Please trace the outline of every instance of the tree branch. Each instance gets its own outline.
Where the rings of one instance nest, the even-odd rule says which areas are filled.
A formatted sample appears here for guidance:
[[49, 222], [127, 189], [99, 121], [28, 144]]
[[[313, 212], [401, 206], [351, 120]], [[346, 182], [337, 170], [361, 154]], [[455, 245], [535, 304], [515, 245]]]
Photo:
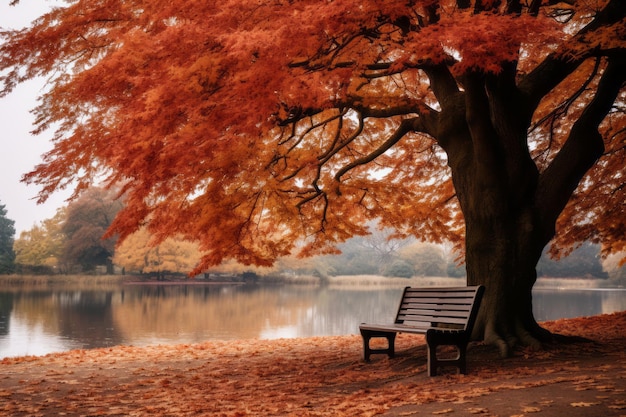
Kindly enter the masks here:
[[454, 77], [451, 73], [447, 65], [443, 64], [438, 65], [426, 66], [422, 68], [429, 78], [432, 90], [440, 105], [445, 112], [446, 107], [453, 102], [452, 97], [458, 95], [460, 92], [459, 87]]
[[558, 216], [564, 208], [587, 171], [594, 165], [604, 152], [604, 142], [598, 128], [612, 107], [626, 80], [626, 51], [618, 57], [609, 58], [608, 64], [599, 82], [595, 96], [586, 107], [578, 120], [574, 123], [567, 140], [563, 147], [548, 167], [540, 176], [536, 198], [540, 212], [543, 217], [544, 229], [549, 232], [548, 240], [554, 235], [554, 225]]
[[570, 41], [566, 43], [558, 50], [552, 53], [538, 66], [521, 80], [519, 84], [520, 91], [527, 97], [531, 113], [535, 110], [542, 98], [576, 69], [589, 57], [594, 55], [601, 55], [600, 51], [592, 49], [574, 59], [563, 52], [569, 49], [572, 44], [582, 43], [581, 38], [602, 26], [609, 25], [626, 18], [626, 3], [622, 0], [610, 0], [604, 9], [599, 12], [591, 22], [577, 33]]
[[334, 177], [336, 181], [340, 181], [342, 176], [351, 170], [357, 167], [371, 162], [383, 154], [405, 136], [409, 132], [418, 130], [421, 131], [420, 125], [422, 121], [418, 118], [404, 119], [398, 128], [390, 138], [385, 141], [382, 145], [369, 154], [355, 160], [349, 164], [346, 165], [337, 172]]

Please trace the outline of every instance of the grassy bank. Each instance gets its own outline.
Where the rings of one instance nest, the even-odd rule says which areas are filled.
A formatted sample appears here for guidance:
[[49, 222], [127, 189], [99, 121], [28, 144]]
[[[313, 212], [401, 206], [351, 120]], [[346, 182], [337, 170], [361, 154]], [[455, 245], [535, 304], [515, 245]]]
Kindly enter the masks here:
[[[406, 286], [419, 287], [435, 287], [466, 286], [466, 278], [434, 277], [413, 277], [409, 279], [403, 278], [394, 278], [371, 275], [361, 275], [359, 276], [345, 276], [329, 277], [328, 284], [333, 287], [367, 288], [374, 289], [385, 287], [398, 287], [402, 288]], [[535, 285], [534, 289], [590, 289], [611, 288], [613, 284], [612, 280], [604, 279], [570, 278], [539, 278]]]
[[617, 287], [615, 280], [605, 279], [570, 278], [539, 278], [534, 288], [539, 289], [546, 288], [555, 289], [590, 289], [613, 288]]
[[370, 288], [375, 289], [381, 287], [398, 287], [402, 288], [407, 286], [418, 287], [434, 287], [463, 286], [467, 284], [464, 278], [434, 277], [421, 277], [403, 278], [385, 277], [374, 275], [355, 275], [353, 276], [337, 276], [328, 278], [328, 284], [331, 286], [342, 287], [344, 286], [353, 288], [356, 287]]
[[[116, 286], [124, 282], [137, 281], [142, 281], [143, 277], [127, 275], [0, 275], [0, 288], [42, 288], [62, 286], [76, 288], [100, 288], [107, 286]], [[323, 282], [331, 287], [341, 288], [343, 287], [368, 289], [389, 288], [402, 288], [407, 286], [420, 287], [437, 287], [460, 286], [466, 285], [466, 278], [434, 277], [421, 277], [403, 278], [385, 277], [377, 275], [352, 275], [348, 276], [330, 276]], [[540, 278], [534, 288], [567, 289], [590, 289], [611, 287], [612, 282], [609, 280], [577, 278]], [[270, 279], [261, 278], [258, 283], [301, 285], [320, 285], [322, 282], [318, 277], [304, 275], [300, 276], [290, 276], [274, 277]]]
[[129, 276], [117, 275], [0, 275], [0, 288], [6, 289], [17, 288], [22, 289], [35, 288], [39, 288], [43, 289], [51, 287], [69, 287], [81, 289], [85, 288], [100, 288], [110, 286], [116, 286], [133, 278]]

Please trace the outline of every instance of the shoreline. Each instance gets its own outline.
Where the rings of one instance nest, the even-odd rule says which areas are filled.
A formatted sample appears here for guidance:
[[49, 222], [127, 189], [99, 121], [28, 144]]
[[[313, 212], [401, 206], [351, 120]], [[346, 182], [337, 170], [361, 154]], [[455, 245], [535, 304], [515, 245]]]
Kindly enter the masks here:
[[193, 280], [185, 281], [161, 281], [150, 280], [146, 281], [125, 281], [121, 283], [121, 285], [128, 286], [139, 286], [143, 285], [150, 286], [174, 286], [178, 285], [185, 286], [191, 286], [214, 285], [234, 285], [232, 286], [246, 285], [246, 282], [226, 281], [191, 281]]
[[[255, 282], [246, 282], [242, 280], [222, 280], [216, 281], [190, 278], [186, 279], [160, 281], [148, 278], [143, 279], [135, 275], [0, 275], [0, 289], [20, 287], [33, 288], [56, 286], [66, 286], [95, 287], [117, 285], [245, 285], [249, 284], [266, 285], [286, 285], [327, 286], [333, 288], [349, 287], [354, 288], [402, 288], [406, 286], [424, 287], [443, 286], [466, 286], [466, 278], [436, 277], [423, 277], [401, 278], [385, 277], [373, 275], [337, 276], [328, 277], [324, 284], [317, 278], [310, 276], [275, 278], [265, 280], [261, 279]], [[543, 277], [538, 279], [534, 287], [536, 289], [548, 288], [553, 289], [624, 289], [624, 286], [611, 286], [609, 279], [579, 278], [555, 278]]]

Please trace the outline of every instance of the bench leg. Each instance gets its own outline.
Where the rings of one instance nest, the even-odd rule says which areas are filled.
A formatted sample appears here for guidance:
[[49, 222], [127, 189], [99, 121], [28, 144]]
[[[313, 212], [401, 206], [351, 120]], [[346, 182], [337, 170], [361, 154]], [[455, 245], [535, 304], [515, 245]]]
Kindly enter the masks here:
[[[361, 330], [361, 334], [363, 339], [364, 351], [364, 360], [369, 362], [371, 353], [382, 353], [387, 354], [392, 359], [395, 355], [395, 344], [396, 332], [389, 332], [366, 330]], [[372, 349], [370, 346], [370, 340], [373, 338], [387, 338], [388, 347], [385, 349]]]
[[[460, 340], [449, 334], [444, 333], [444, 334], [429, 330], [426, 335], [428, 354], [427, 358], [428, 364], [428, 376], [436, 376], [440, 366], [454, 366], [458, 368], [460, 373], [465, 375], [467, 373], [466, 358], [467, 346], [468, 342], [465, 340]], [[437, 347], [440, 346], [449, 346], [447, 345], [456, 347], [458, 353], [456, 358], [446, 359], [438, 359], [437, 354]]]
[[458, 352], [458, 356], [456, 358], [448, 359], [438, 359], [436, 351], [437, 346], [428, 345], [428, 376], [436, 376], [440, 366], [454, 366], [458, 368], [460, 373], [464, 375], [467, 374], [466, 357], [466, 346], [462, 345], [454, 345]]

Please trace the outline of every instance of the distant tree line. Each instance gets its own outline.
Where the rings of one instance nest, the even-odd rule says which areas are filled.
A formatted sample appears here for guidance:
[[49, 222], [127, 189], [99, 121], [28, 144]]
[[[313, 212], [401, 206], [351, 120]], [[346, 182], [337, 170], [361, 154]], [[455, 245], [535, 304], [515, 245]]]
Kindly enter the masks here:
[[[35, 225], [15, 239], [14, 221], [7, 218], [4, 204], [0, 206], [0, 274], [115, 273], [140, 274], [161, 277], [188, 274], [200, 259], [198, 244], [171, 237], [156, 245], [147, 230], [141, 229], [118, 246], [116, 237], [102, 238], [123, 203], [117, 199], [117, 191], [93, 187], [66, 207], [59, 209], [54, 217]], [[369, 228], [374, 231], [371, 235], [352, 238], [339, 246], [341, 254], [320, 256], [308, 260], [283, 258], [272, 268], [250, 268], [230, 261], [209, 270], [207, 274], [247, 276], [293, 274], [315, 275], [321, 278], [342, 275], [380, 275], [390, 277], [434, 276], [451, 277], [465, 277], [465, 269], [460, 256], [448, 245], [426, 243], [412, 239], [394, 239], [390, 230], [379, 230], [374, 223]], [[619, 263], [620, 257], [611, 257], [602, 263], [599, 244], [585, 243], [563, 258], [556, 261], [544, 253], [537, 267], [538, 277], [573, 277], [610, 278], [626, 283], [626, 268]]]
[[575, 249], [567, 256], [558, 260], [553, 259], [547, 255], [548, 249], [544, 250], [544, 253], [537, 265], [537, 273], [539, 277], [579, 277], [606, 278], [610, 277], [603, 267], [600, 256], [600, 245], [594, 244], [589, 242], [585, 242], [579, 247]]

